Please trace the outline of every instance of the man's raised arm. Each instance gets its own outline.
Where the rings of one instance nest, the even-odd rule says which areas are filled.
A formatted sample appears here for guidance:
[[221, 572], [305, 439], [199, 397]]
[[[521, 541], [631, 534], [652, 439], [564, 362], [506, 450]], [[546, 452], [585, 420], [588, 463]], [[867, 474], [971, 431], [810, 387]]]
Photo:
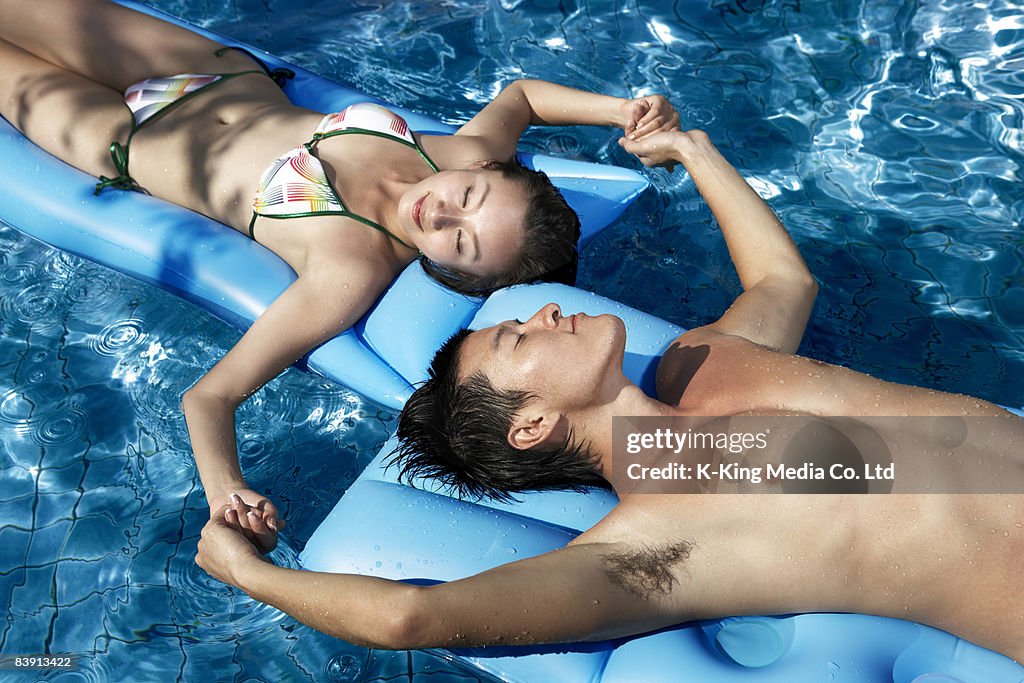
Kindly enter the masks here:
[[648, 166], [671, 166], [680, 161], [689, 173], [718, 222], [744, 290], [727, 312], [716, 322], [703, 328], [726, 334], [738, 335], [776, 350], [791, 353], [799, 346], [817, 291], [817, 285], [792, 240], [776, 216], [701, 131], [677, 132], [656, 134], [636, 143], [623, 137], [619, 143]]

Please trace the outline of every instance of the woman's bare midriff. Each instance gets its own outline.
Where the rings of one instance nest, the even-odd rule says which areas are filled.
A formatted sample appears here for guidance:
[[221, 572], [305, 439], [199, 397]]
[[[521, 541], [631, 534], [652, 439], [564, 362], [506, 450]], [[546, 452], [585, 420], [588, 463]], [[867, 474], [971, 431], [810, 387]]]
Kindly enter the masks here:
[[132, 140], [130, 151], [130, 170], [133, 177], [151, 194], [204, 214], [239, 230], [247, 230], [256, 184], [263, 170], [284, 152], [309, 140], [322, 115], [291, 105], [277, 86], [265, 76], [256, 74], [239, 76], [181, 102], [165, 114], [145, 124]]

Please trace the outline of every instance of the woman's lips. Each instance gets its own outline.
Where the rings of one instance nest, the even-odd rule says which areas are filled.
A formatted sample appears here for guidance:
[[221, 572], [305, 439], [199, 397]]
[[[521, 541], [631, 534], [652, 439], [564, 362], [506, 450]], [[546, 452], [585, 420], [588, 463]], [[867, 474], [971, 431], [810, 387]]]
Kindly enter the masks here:
[[412, 216], [414, 223], [423, 231], [422, 221], [422, 207], [427, 195], [425, 195], [416, 202], [412, 208]]

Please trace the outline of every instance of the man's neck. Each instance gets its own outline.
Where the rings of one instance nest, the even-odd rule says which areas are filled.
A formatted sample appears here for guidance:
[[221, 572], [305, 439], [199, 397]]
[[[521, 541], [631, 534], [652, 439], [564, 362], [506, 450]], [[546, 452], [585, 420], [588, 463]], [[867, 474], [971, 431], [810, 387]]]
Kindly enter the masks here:
[[588, 444], [591, 452], [597, 459], [603, 473], [610, 479], [612, 461], [613, 417], [671, 417], [679, 414], [677, 409], [648, 396], [636, 385], [626, 380], [615, 390], [611, 399], [586, 408], [570, 416], [570, 423], [576, 426], [576, 439]]

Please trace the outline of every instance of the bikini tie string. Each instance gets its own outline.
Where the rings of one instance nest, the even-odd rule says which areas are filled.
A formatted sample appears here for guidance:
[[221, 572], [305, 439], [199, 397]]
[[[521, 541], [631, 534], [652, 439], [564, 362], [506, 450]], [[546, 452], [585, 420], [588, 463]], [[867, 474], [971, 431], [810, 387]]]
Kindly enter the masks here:
[[128, 172], [128, 152], [126, 148], [118, 142], [113, 142], [110, 146], [110, 153], [111, 159], [119, 175], [112, 178], [103, 175], [99, 176], [99, 182], [95, 185], [94, 195], [98, 195], [104, 190], [109, 187], [129, 191], [135, 189], [136, 183], [130, 176]]
[[282, 90], [286, 85], [287, 81], [292, 79], [296, 76], [293, 70], [285, 68], [275, 68], [269, 72], [269, 76]]

